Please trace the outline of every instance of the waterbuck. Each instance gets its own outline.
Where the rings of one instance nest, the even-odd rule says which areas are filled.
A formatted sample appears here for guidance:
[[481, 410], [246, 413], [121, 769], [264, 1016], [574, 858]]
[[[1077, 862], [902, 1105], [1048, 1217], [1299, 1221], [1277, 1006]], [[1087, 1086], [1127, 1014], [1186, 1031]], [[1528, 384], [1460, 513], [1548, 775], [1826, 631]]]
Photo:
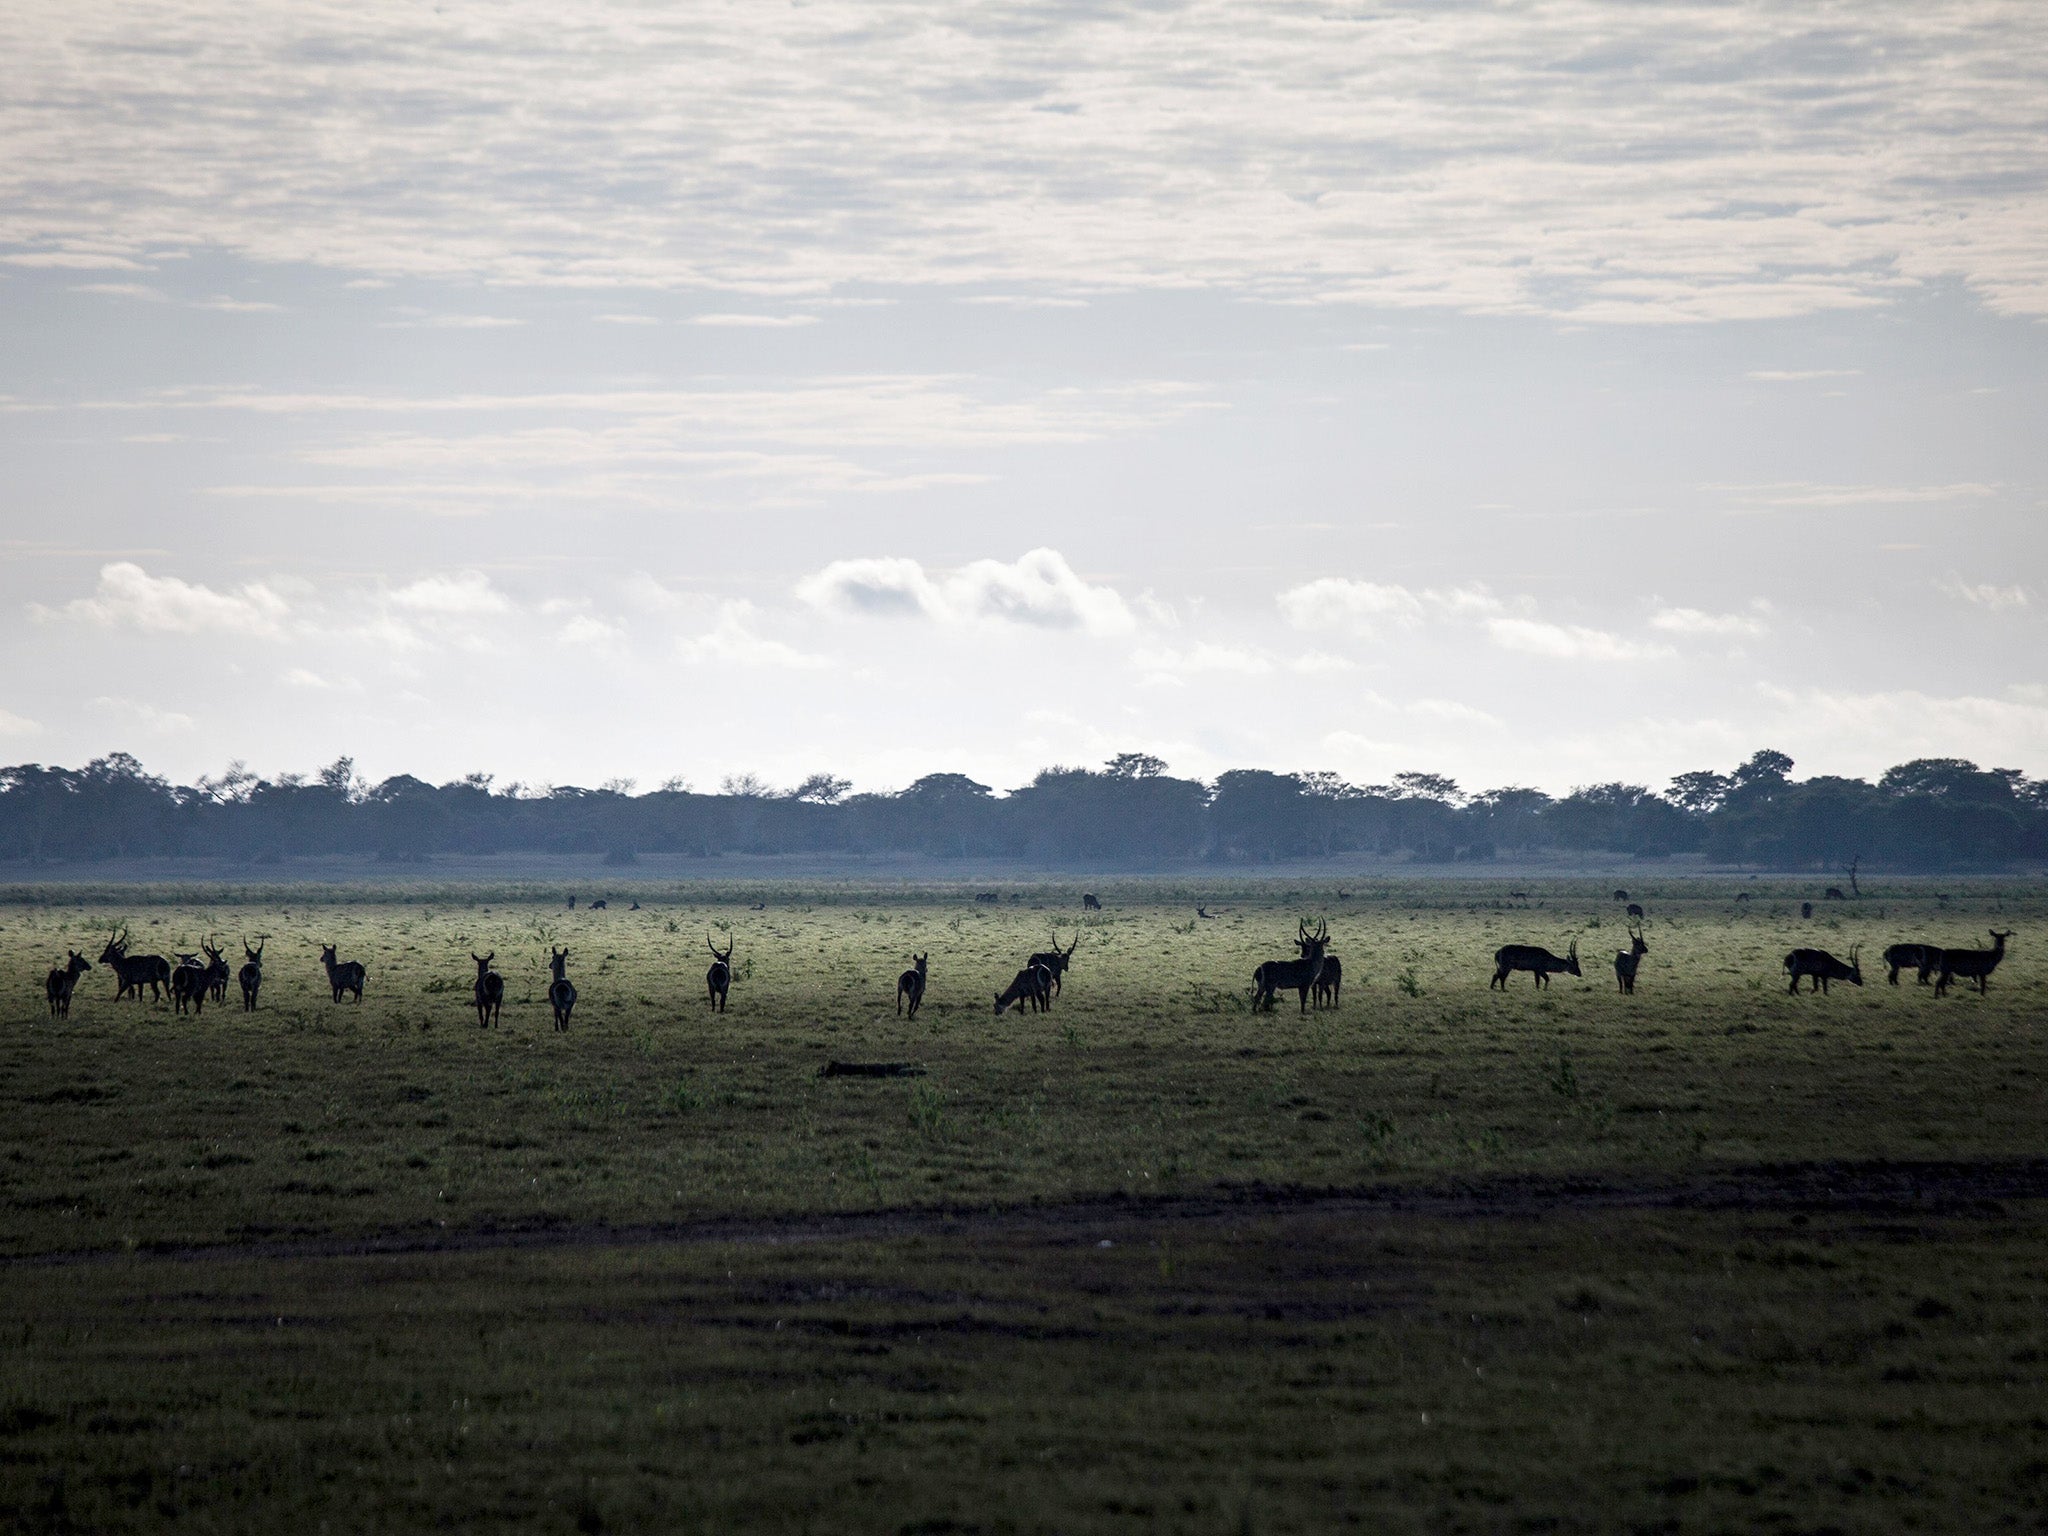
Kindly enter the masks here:
[[352, 961], [342, 962], [338, 960], [336, 945], [321, 945], [321, 960], [329, 981], [333, 1002], [340, 1003], [344, 991], [352, 992], [355, 1002], [361, 1003], [367, 970], [361, 962]]
[[1939, 997], [1945, 994], [1952, 979], [1959, 976], [1967, 980], [1976, 979], [1981, 994], [1986, 993], [1989, 974], [1997, 968], [2005, 953], [2006, 940], [2013, 936], [2011, 931], [1987, 930], [1994, 941], [1992, 949], [1943, 949], [1939, 961], [1939, 975], [1935, 985], [1935, 995]]
[[1045, 966], [1033, 964], [1019, 971], [1008, 989], [995, 995], [994, 1015], [999, 1017], [1012, 1006], [1018, 1006], [1020, 1013], [1027, 1001], [1034, 1011], [1048, 1011], [1050, 1007], [1050, 992], [1053, 978]]
[[69, 958], [65, 967], [50, 970], [46, 979], [46, 997], [51, 1018], [68, 1018], [72, 996], [79, 977], [90, 971], [92, 964], [78, 952], [67, 950]]
[[914, 956], [914, 967], [899, 974], [897, 993], [897, 1012], [902, 1015], [907, 997], [909, 1018], [914, 1019], [923, 999], [928, 977], [928, 954]]
[[258, 945], [252, 950], [244, 938], [245, 963], [237, 974], [244, 1002], [245, 1012], [256, 1011], [262, 977], [261, 966], [264, 941], [260, 940]]
[[224, 957], [224, 949], [202, 940], [201, 948], [208, 958], [206, 969], [206, 986], [211, 1002], [224, 1005], [231, 971]]
[[1099, 911], [1103, 909], [1098, 895], [1091, 893], [1083, 893], [1083, 905], [1084, 911], [1089, 910]]
[[731, 958], [735, 942], [729, 935], [727, 948], [721, 953], [707, 934], [707, 946], [714, 958], [714, 964], [707, 969], [706, 980], [709, 1004], [720, 1012], [725, 1012], [731, 977]]
[[129, 956], [127, 952], [129, 940], [125, 926], [118, 934], [110, 939], [98, 960], [115, 971], [118, 983], [116, 1001], [132, 990], [139, 1002], [143, 985], [150, 986], [153, 1001], [160, 1001], [170, 981], [171, 969], [169, 961], [159, 955]]
[[1812, 977], [1812, 990], [1826, 993], [1833, 980], [1846, 981], [1859, 987], [1864, 985], [1858, 958], [1861, 946], [1853, 946], [1849, 960], [1845, 963], [1826, 951], [1812, 948], [1796, 948], [1786, 955], [1782, 964], [1791, 977], [1787, 992], [1796, 994], [1801, 977]]
[[1080, 937], [1078, 929], [1072, 943], [1063, 951], [1058, 947], [1056, 926], [1053, 932], [1053, 947], [1051, 951], [1031, 954], [1027, 959], [1027, 966], [1041, 966], [1047, 970], [1052, 978], [1053, 991], [1056, 996], [1061, 990], [1064, 971], [1070, 966], [1072, 957]]
[[1883, 959], [1889, 971], [1888, 980], [1890, 985], [1898, 985], [1900, 972], [1908, 969], [1916, 971], [1918, 984], [1927, 985], [1931, 973], [1940, 965], [1942, 950], [1937, 946], [1919, 943], [1899, 943], [1888, 947], [1883, 953]]
[[179, 952], [177, 965], [172, 972], [170, 985], [175, 1011], [179, 1014], [185, 1013], [188, 1002], [195, 1013], [202, 1013], [207, 990], [206, 967], [196, 954]]
[[566, 964], [570, 951], [565, 948], [557, 951], [550, 945], [551, 958], [549, 962], [552, 978], [548, 991], [548, 998], [554, 1014], [555, 1026], [558, 1031], [567, 1031], [577, 996], [576, 989], [566, 976]]
[[1293, 990], [1298, 992], [1301, 1012], [1305, 1017], [1311, 993], [1322, 971], [1328, 939], [1327, 922], [1321, 920], [1317, 931], [1310, 933], [1304, 920], [1298, 920], [1297, 946], [1300, 951], [1299, 959], [1267, 961], [1256, 968], [1253, 979], [1252, 1011], [1274, 1011], [1278, 991]]
[[1323, 963], [1313, 988], [1313, 1003], [1318, 1008], [1328, 1007], [1335, 1008], [1340, 1007], [1342, 970], [1338, 955], [1326, 953], [1323, 958]]
[[1512, 944], [1501, 947], [1495, 954], [1496, 970], [1489, 987], [1505, 991], [1509, 974], [1518, 971], [1532, 972], [1537, 988], [1548, 987], [1551, 974], [1561, 973], [1577, 977], [1582, 976], [1576, 941], [1573, 940], [1566, 956], [1560, 957], [1539, 946]]
[[478, 968], [473, 987], [473, 997], [480, 1028], [486, 1028], [498, 1020], [501, 1014], [504, 989], [503, 977], [492, 968], [495, 951], [481, 957], [472, 952], [472, 958]]
[[1633, 995], [1640, 957], [1648, 952], [1648, 947], [1640, 928], [1630, 927], [1631, 948], [1624, 952], [1616, 952], [1614, 967], [1619, 989], [1624, 994]]

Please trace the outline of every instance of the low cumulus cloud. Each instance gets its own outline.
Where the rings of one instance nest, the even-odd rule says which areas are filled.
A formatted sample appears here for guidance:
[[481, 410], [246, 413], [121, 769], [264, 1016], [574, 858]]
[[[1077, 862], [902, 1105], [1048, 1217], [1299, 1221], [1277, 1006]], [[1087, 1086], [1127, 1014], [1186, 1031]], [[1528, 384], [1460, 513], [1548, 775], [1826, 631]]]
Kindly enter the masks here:
[[1644, 659], [1669, 654], [1664, 646], [1634, 641], [1601, 629], [1540, 619], [1529, 599], [1504, 600], [1482, 586], [1412, 589], [1402, 585], [1332, 577], [1319, 579], [1281, 592], [1276, 600], [1285, 619], [1298, 630], [1339, 634], [1362, 640], [1377, 639], [1390, 630], [1412, 629], [1428, 622], [1474, 622], [1500, 649], [1557, 659], [1611, 661]]
[[1748, 638], [1766, 634], [1769, 626], [1759, 614], [1731, 613], [1712, 613], [1689, 607], [1666, 607], [1656, 611], [1649, 620], [1652, 627], [1670, 634], [1714, 638]]
[[285, 599], [268, 585], [254, 582], [226, 592], [171, 576], [153, 576], [134, 562], [120, 561], [102, 566], [93, 595], [75, 599], [53, 610], [36, 604], [31, 611], [41, 618], [56, 616], [109, 627], [128, 626], [151, 632], [188, 635], [209, 632], [254, 636], [273, 636], [280, 632], [290, 611]]
[[799, 599], [819, 611], [854, 617], [919, 618], [945, 623], [988, 621], [1106, 635], [1127, 634], [1139, 627], [1130, 606], [1112, 587], [1083, 580], [1059, 551], [1039, 547], [1009, 562], [986, 558], [935, 576], [916, 560], [903, 557], [860, 558], [834, 562], [796, 584]]
[[1952, 597], [1995, 613], [2019, 610], [2029, 607], [2031, 602], [2030, 592], [2022, 586], [1969, 582], [1954, 573], [1936, 584], [1940, 590]]
[[782, 639], [760, 633], [763, 617], [752, 603], [740, 598], [722, 602], [717, 610], [715, 621], [709, 631], [677, 641], [676, 652], [683, 661], [798, 671], [815, 671], [829, 669], [835, 664], [830, 657], [809, 653]]

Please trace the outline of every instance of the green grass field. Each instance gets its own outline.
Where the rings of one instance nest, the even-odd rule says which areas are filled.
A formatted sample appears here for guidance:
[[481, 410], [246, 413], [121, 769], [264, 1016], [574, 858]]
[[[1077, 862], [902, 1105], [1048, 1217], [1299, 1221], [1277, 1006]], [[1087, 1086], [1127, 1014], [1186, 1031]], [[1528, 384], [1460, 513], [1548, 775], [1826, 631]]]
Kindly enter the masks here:
[[[2040, 1529], [2048, 1482], [2044, 1380], [2048, 887], [2019, 881], [1880, 893], [1800, 919], [1793, 886], [1631, 883], [1651, 916], [1638, 994], [1618, 996], [1610, 964], [1627, 939], [1607, 885], [1550, 883], [1521, 904], [1498, 882], [1206, 890], [1106, 887], [1052, 1013], [992, 1016], [993, 992], [1080, 914], [1078, 890], [1029, 887], [994, 909], [937, 889], [639, 889], [643, 910], [566, 911], [537, 889], [15, 891], [0, 912], [0, 1255], [0, 1518], [26, 1530], [203, 1527], [678, 1529], [1185, 1530]], [[118, 1004], [104, 967], [83, 980], [69, 1021], [46, 1019], [41, 978], [70, 945], [94, 956], [117, 921], [145, 953], [268, 934], [261, 1011]], [[1339, 1010], [1250, 1014], [1252, 966], [1285, 954], [1298, 916], [1328, 916], [1347, 979]], [[1886, 983], [1877, 952], [1896, 939], [1982, 944], [1991, 925], [2018, 932], [1987, 997]], [[1586, 976], [1490, 992], [1491, 951], [1511, 939], [1582, 950]], [[1796, 943], [1863, 952], [1866, 986], [1788, 997], [1779, 958]], [[501, 1028], [476, 1028], [468, 953], [493, 951], [509, 985]], [[581, 1000], [570, 1032], [553, 1030], [545, 1000], [547, 946], [567, 944]], [[706, 929], [737, 943], [730, 1012], [705, 1006]], [[915, 1023], [895, 1016], [893, 983], [913, 951], [931, 952], [931, 991]], [[330, 1001], [318, 943], [368, 966], [364, 1003]], [[820, 1078], [827, 1060], [916, 1062], [915, 1079]]]

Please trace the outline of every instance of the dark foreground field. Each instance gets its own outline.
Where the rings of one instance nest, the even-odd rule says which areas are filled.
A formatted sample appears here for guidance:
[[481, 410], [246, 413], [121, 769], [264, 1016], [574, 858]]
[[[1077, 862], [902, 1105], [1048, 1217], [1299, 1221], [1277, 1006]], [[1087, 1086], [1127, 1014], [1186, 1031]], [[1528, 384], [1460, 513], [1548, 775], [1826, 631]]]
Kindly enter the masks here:
[[[1380, 889], [1337, 908], [1326, 893], [1241, 890], [1214, 924], [1127, 892], [1090, 930], [1053, 1014], [994, 1021], [986, 996], [1070, 900], [1057, 891], [990, 913], [951, 893], [643, 893], [643, 912], [562, 914], [523, 893], [216, 893], [108, 907], [33, 892], [1, 921], [0, 1526], [23, 1530], [419, 1528], [957, 1530], [2028, 1530], [2048, 1527], [2048, 1179], [2042, 892], [2024, 886], [1876, 899], [1804, 923], [1786, 893], [1740, 904], [1706, 884], [1655, 893], [1641, 992], [1623, 1000], [1605, 969], [1619, 932], [1606, 891], [1557, 889], [1525, 907], [1478, 886]], [[187, 1017], [121, 1003], [97, 971], [64, 1024], [42, 1019], [41, 970], [118, 916], [168, 950], [205, 931], [272, 933], [264, 1010]], [[1328, 910], [1352, 980], [1336, 1013], [1250, 1017], [1240, 977], [1291, 933], [1295, 912]], [[1962, 944], [1993, 923], [2019, 932], [1987, 998], [1886, 987], [1874, 950], [1922, 932]], [[1508, 937], [1582, 944], [1586, 979], [1492, 994], [1483, 957]], [[1869, 986], [1789, 999], [1775, 960], [1790, 943], [1864, 944]], [[532, 973], [545, 944], [570, 944], [586, 1011], [557, 1036]], [[700, 1002], [704, 924], [733, 924], [744, 969], [722, 1019]], [[469, 947], [494, 948], [514, 984], [502, 1029], [481, 1033], [468, 1006]], [[370, 964], [367, 1002], [334, 1006], [310, 957], [319, 937]], [[915, 1025], [894, 1018], [892, 980], [911, 948], [933, 951], [933, 998]], [[830, 1058], [917, 1061], [915, 1080], [820, 1080]]]

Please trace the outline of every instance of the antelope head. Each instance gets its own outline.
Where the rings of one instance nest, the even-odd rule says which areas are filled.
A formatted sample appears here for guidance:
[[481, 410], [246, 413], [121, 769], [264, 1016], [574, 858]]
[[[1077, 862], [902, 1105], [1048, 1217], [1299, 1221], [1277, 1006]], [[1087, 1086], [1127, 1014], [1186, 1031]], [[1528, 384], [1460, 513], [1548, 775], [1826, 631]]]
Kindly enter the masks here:
[[[495, 957], [495, 951], [481, 957], [472, 952], [472, 959], [476, 963], [480, 977], [488, 971]], [[331, 946], [327, 953], [332, 954]]]
[[729, 965], [735, 941], [730, 936], [724, 952], [719, 951], [707, 931], [707, 946], [714, 959], [721, 963]]

